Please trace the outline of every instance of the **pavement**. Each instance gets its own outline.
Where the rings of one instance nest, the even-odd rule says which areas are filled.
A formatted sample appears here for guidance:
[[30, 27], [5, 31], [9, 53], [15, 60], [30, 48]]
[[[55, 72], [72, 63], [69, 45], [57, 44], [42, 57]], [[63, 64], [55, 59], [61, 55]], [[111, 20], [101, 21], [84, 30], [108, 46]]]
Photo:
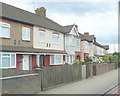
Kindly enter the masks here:
[[45, 91], [39, 92], [36, 94], [103, 94], [105, 93], [112, 88], [118, 84], [118, 69], [116, 69], [111, 71], [110, 71], [97, 76], [93, 76], [92, 78], [84, 79], [80, 81], [75, 82], [67, 84], [64, 85], [56, 88]]

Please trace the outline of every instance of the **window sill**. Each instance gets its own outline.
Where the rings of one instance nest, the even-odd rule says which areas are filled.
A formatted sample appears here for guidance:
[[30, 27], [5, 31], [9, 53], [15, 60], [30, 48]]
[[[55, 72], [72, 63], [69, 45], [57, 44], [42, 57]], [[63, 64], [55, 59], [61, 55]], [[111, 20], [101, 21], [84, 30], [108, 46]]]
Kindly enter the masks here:
[[31, 42], [31, 40], [21, 40], [27, 42]]
[[10, 37], [0, 37], [2, 39], [10, 39]]
[[17, 68], [15, 67], [0, 67], [0, 69], [6, 69], [13, 68]]

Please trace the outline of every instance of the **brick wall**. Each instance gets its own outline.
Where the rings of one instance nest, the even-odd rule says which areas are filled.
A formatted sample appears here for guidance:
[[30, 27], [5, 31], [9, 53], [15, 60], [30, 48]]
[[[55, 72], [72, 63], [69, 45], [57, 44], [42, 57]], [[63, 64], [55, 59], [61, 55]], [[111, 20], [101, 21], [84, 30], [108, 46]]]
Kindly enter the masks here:
[[97, 75], [107, 72], [111, 70], [113, 70], [117, 68], [117, 64], [115, 63], [112, 63], [108, 64], [94, 64], [93, 67], [93, 74], [94, 76]]

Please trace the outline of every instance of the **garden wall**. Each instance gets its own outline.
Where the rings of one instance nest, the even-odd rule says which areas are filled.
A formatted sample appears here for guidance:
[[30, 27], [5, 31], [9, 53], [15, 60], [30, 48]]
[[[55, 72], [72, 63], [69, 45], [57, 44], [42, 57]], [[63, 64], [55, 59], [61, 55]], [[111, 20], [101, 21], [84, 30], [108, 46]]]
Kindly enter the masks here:
[[9, 69], [4, 70], [2, 72], [3, 76], [4, 77], [0, 78], [1, 81], [2, 79], [2, 94], [28, 94], [36, 92], [40, 92], [41, 90], [41, 77], [39, 72], [39, 74], [34, 72], [29, 71], [17, 70]]
[[113, 70], [117, 68], [117, 63], [112, 63], [108, 64], [104, 63], [106, 64], [94, 64], [93, 67], [93, 74], [94, 76], [107, 72], [111, 70]]

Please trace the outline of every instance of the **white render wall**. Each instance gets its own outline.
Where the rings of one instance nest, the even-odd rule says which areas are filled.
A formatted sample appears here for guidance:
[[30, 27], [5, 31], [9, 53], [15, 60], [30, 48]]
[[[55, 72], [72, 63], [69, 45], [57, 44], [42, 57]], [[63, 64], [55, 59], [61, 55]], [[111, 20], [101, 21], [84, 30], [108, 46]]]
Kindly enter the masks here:
[[[47, 49], [61, 50], [64, 50], [64, 35], [62, 33], [58, 33], [60, 34], [60, 44], [53, 44], [52, 41], [52, 32], [56, 32], [51, 30], [45, 29], [44, 28], [45, 32], [45, 42], [39, 42], [39, 29], [43, 29], [43, 28], [35, 26], [33, 28], [33, 46], [34, 48]], [[51, 47], [47, 47], [47, 43], [51, 44]]]

